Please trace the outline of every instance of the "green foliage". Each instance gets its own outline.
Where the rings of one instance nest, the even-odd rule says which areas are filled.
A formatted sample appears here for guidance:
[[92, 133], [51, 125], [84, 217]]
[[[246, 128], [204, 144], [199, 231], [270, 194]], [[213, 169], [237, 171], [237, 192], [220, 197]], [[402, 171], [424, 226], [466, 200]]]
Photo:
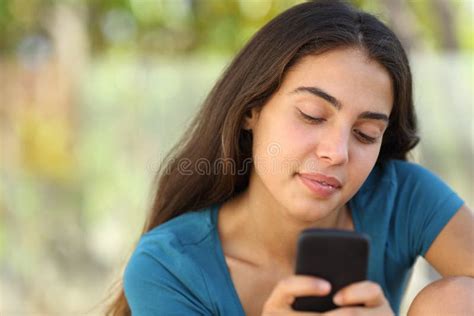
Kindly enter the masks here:
[[[116, 45], [127, 45], [148, 54], [164, 54], [187, 53], [199, 51], [211, 51], [229, 53], [235, 52], [259, 27], [282, 10], [302, 1], [298, 0], [264, 0], [258, 1], [242, 0], [76, 0], [0, 0], [0, 51], [9, 54], [14, 52], [24, 37], [40, 33], [50, 34], [51, 30], [51, 22], [58, 7], [67, 7], [80, 14], [86, 29], [93, 53], [100, 53]], [[445, 22], [434, 8], [433, 1], [424, 0], [402, 2], [401, 9], [406, 11], [415, 18], [418, 40], [428, 43], [420, 46], [441, 49], [439, 33]], [[462, 49], [472, 49], [472, 12], [464, 1], [449, 1], [449, 6], [453, 14], [456, 38], [460, 40]], [[383, 5], [390, 1], [352, 0], [352, 4], [381, 16], [387, 17], [392, 13]]]

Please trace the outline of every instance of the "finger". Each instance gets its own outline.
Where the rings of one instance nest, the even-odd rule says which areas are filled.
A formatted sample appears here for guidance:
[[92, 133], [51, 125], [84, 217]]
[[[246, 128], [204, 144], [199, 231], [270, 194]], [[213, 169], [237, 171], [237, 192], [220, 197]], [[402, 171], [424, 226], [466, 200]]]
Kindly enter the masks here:
[[335, 294], [333, 300], [335, 304], [340, 306], [345, 305], [363, 304], [364, 306], [371, 307], [380, 305], [385, 302], [385, 298], [382, 290], [380, 286], [376, 283], [369, 281], [364, 281], [360, 282], [354, 283], [342, 289]]
[[295, 297], [304, 296], [324, 296], [329, 294], [331, 286], [327, 281], [312, 276], [294, 275], [279, 282], [264, 305], [268, 308], [272, 308], [283, 309], [291, 311], [291, 305], [295, 299]]
[[[317, 313], [313, 312], [299, 312], [291, 310], [289, 311], [285, 311], [282, 313], [277, 313], [279, 312], [268, 314], [268, 316], [291, 316], [326, 316], [326, 314]], [[267, 314], [265, 312], [261, 315], [263, 316], [267, 316]], [[337, 316], [339, 316], [338, 314]]]
[[[322, 316], [327, 314], [316, 313], [310, 312], [299, 312], [293, 311], [289, 310], [291, 311], [285, 311], [284, 314], [280, 314], [283, 316], [283, 315], [286, 316]], [[270, 314], [273, 315], [281, 315], [279, 314]], [[266, 316], [264, 313], [262, 316]]]
[[341, 307], [343, 308], [338, 308], [330, 311], [323, 314], [325, 316], [350, 316], [363, 315], [367, 315], [367, 311], [364, 312], [363, 308], [359, 307]]

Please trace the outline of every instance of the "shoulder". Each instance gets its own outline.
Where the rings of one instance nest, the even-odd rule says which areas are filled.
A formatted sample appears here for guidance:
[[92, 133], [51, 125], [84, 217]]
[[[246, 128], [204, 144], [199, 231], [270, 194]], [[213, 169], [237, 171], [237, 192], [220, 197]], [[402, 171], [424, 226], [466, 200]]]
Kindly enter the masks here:
[[387, 162], [388, 168], [392, 171], [389, 173], [393, 175], [398, 183], [402, 184], [407, 181], [420, 182], [427, 184], [432, 180], [441, 181], [441, 180], [435, 173], [420, 165], [416, 163], [406, 161], [398, 160], [391, 160]]
[[174, 218], [156, 227], [143, 235], [140, 241], [140, 244], [147, 245], [152, 245], [156, 243], [156, 241], [164, 242], [168, 242], [174, 246], [185, 246], [194, 244], [198, 244], [210, 234], [213, 228], [213, 224], [211, 220], [211, 215], [212, 207], [208, 207], [202, 209], [189, 211]]
[[361, 189], [354, 198], [355, 208], [362, 211], [355, 214], [365, 228], [372, 231], [374, 235], [385, 234], [393, 248], [397, 248], [395, 257], [412, 259], [419, 254], [423, 254], [443, 227], [462, 205], [463, 201], [439, 176], [424, 167], [412, 162], [397, 160], [391, 160], [376, 165]]
[[[386, 217], [390, 214], [407, 215], [411, 215], [415, 214], [420, 215], [435, 211], [440, 211], [444, 209], [458, 209], [463, 202], [456, 193], [436, 174], [422, 166], [415, 163], [398, 160], [389, 160], [375, 166], [363, 185], [354, 198], [354, 201], [365, 208], [371, 208], [380, 215]], [[379, 211], [382, 207], [386, 210], [382, 213]]]
[[190, 211], [176, 217], [156, 227], [143, 235], [139, 241], [129, 263], [129, 266], [134, 263], [133, 259], [138, 256], [146, 255], [154, 258], [162, 264], [173, 266], [178, 261], [183, 262], [184, 257], [189, 257], [189, 252], [186, 248], [198, 247], [202, 245], [212, 232], [213, 226], [210, 217], [211, 207], [194, 211]]
[[437, 174], [416, 163], [400, 160], [389, 160], [382, 163], [377, 163], [374, 167], [361, 189], [361, 191], [366, 191], [377, 192], [381, 194], [386, 194], [389, 192], [400, 191], [400, 189], [408, 189], [412, 186], [425, 186], [425, 188], [434, 187], [444, 184]]
[[391, 160], [376, 165], [357, 194], [353, 198], [351, 202], [354, 209], [359, 211], [354, 213], [356, 219], [363, 225], [375, 230], [389, 231], [393, 229], [399, 232], [409, 229], [415, 231], [420, 230], [424, 227], [429, 227], [434, 231], [449, 219], [463, 203], [462, 199], [443, 181], [437, 175], [425, 168], [415, 163], [397, 160]]
[[207, 208], [185, 213], [162, 224], [143, 235], [140, 239], [126, 266], [124, 274], [124, 287], [127, 298], [138, 306], [149, 304], [152, 296], [155, 301], [159, 298], [165, 299], [169, 296], [176, 300], [193, 301], [192, 305], [209, 306], [210, 299], [204, 274], [198, 263], [199, 257], [206, 256], [206, 252], [210, 248], [207, 242], [212, 231], [212, 224], [209, 219], [211, 208]]

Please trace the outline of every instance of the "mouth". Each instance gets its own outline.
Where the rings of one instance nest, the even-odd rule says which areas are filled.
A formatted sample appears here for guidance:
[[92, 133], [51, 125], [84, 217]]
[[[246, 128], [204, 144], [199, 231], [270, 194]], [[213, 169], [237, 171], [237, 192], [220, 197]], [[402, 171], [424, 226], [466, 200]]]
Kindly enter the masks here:
[[315, 180], [315, 182], [316, 182], [324, 186], [325, 186], [336, 189], [337, 188], [339, 187], [330, 184], [323, 181], [319, 181]]
[[316, 182], [321, 185], [323, 186], [332, 188], [336, 189], [340, 189], [342, 186], [341, 182], [336, 178], [331, 176], [329, 176], [319, 173], [300, 173], [299, 175], [302, 177], [314, 182]]
[[314, 175], [308, 176], [308, 174], [298, 174], [301, 181], [307, 188], [310, 192], [318, 198], [327, 199], [340, 190], [342, 186], [338, 180], [334, 178], [326, 178], [322, 180], [321, 175]]

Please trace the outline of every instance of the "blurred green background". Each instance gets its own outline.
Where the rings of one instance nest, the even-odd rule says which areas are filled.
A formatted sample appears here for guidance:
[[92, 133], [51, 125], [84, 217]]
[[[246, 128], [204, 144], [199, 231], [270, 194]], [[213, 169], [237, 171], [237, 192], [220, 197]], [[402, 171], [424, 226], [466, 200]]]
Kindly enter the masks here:
[[[224, 67], [256, 30], [281, 11], [301, 1], [274, 0], [0, 0], [0, 315], [66, 315], [101, 314], [101, 303], [114, 281], [118, 279], [140, 233], [152, 194], [152, 180], [161, 160], [180, 135]], [[415, 81], [415, 100], [421, 127], [422, 143], [414, 152], [414, 159], [439, 175], [473, 207], [473, 159], [474, 3], [467, 0], [391, 0], [371, 1], [353, 0], [354, 4], [379, 16], [397, 33], [409, 53]], [[407, 294], [403, 311], [418, 290], [437, 275], [420, 261]]]

